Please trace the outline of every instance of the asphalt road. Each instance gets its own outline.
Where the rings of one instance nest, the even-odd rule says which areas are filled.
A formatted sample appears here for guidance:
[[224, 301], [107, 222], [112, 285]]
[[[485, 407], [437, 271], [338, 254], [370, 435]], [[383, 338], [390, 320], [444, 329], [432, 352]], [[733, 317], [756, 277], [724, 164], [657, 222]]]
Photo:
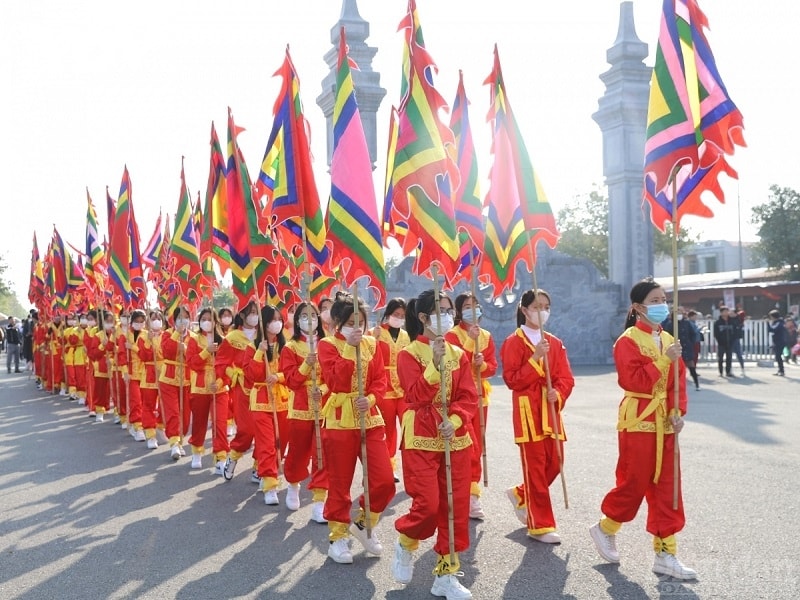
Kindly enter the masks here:
[[[326, 556], [327, 527], [310, 521], [309, 493], [302, 491], [300, 511], [266, 506], [249, 479], [249, 459], [243, 459], [232, 482], [213, 476], [211, 456], [204, 457], [207, 469], [191, 471], [187, 457], [174, 464], [164, 446], [151, 452], [110, 422], [96, 424], [73, 402], [38, 391], [26, 375], [0, 375], [0, 600], [85, 599], [384, 599], [431, 598], [432, 540], [422, 542], [412, 583], [405, 587], [394, 582], [390, 570], [395, 518], [407, 510], [410, 502], [399, 483], [397, 496], [375, 531], [386, 547], [383, 558], [371, 558], [356, 550], [354, 565], [333, 564]], [[690, 413], [681, 441], [687, 526], [679, 536], [679, 557], [700, 573], [697, 582], [660, 581], [652, 572], [652, 540], [644, 530], [645, 507], [618, 535], [621, 565], [607, 565], [597, 556], [586, 529], [598, 519], [600, 500], [612, 485], [616, 453], [616, 409], [620, 396], [614, 372], [608, 367], [576, 368], [576, 388], [567, 405], [565, 467], [569, 506], [566, 510], [559, 480], [551, 490], [563, 544], [553, 547], [527, 538], [503, 491], [522, 477], [510, 424], [510, 394], [502, 384], [495, 385], [488, 426], [489, 486], [484, 493], [485, 522], [472, 522], [472, 547], [462, 555], [463, 581], [476, 599], [639, 598], [790, 599], [800, 594], [798, 494], [800, 367], [788, 365], [786, 378], [773, 377], [771, 368], [748, 367], [748, 378], [720, 379], [712, 366], [701, 366], [702, 391], [690, 391]]]

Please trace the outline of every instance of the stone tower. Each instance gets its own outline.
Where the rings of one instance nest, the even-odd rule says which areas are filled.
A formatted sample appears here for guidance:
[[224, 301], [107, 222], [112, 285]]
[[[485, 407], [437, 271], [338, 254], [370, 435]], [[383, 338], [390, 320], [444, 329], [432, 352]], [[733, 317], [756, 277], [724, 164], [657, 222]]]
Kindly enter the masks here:
[[653, 273], [653, 229], [649, 215], [649, 207], [643, 205], [643, 168], [651, 69], [642, 62], [648, 55], [648, 46], [638, 38], [635, 32], [632, 1], [623, 1], [620, 6], [620, 19], [616, 40], [607, 53], [607, 62], [612, 66], [600, 76], [606, 87], [605, 93], [599, 100], [599, 110], [592, 116], [603, 133], [603, 169], [609, 197], [609, 279], [623, 288], [623, 303], [627, 303], [627, 293], [635, 282]]
[[333, 147], [333, 126], [332, 121], [335, 98], [336, 73], [340, 35], [340, 29], [344, 26], [350, 56], [358, 66], [360, 70], [353, 70], [352, 74], [358, 106], [373, 168], [377, 158], [377, 114], [380, 104], [386, 93], [385, 89], [380, 86], [380, 74], [372, 70], [371, 62], [378, 50], [365, 44], [369, 34], [369, 23], [360, 16], [356, 0], [343, 0], [339, 21], [332, 28], [330, 37], [333, 47], [325, 54], [324, 59], [331, 70], [322, 82], [322, 92], [315, 101], [322, 110], [326, 118], [327, 134], [327, 164], [330, 165]]

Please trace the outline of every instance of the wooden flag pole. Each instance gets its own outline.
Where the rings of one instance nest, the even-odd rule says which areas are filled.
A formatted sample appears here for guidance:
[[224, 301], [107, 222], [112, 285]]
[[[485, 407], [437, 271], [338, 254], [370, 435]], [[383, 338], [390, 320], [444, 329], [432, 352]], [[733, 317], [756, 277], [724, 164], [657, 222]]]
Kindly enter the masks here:
[[[311, 367], [311, 395], [309, 402], [312, 409], [314, 420], [315, 441], [317, 468], [320, 471], [323, 467], [323, 455], [321, 439], [320, 410], [319, 402], [315, 398], [319, 392], [318, 381], [317, 360]], [[312, 277], [307, 268], [304, 277], [307, 281], [305, 293], [306, 297], [306, 307], [305, 314], [310, 325], [312, 321], [310, 313], [308, 309], [311, 303], [310, 287]], [[315, 336], [318, 329], [315, 328], [307, 332], [309, 351], [310, 354], [315, 354], [316, 350], [316, 343]], [[303, 239], [305, 248], [305, 227], [303, 227]], [[321, 322], [321, 316], [318, 314], [318, 318]], [[307, 261], [305, 266], [309, 267]]]
[[[486, 442], [486, 417], [484, 407], [483, 384], [480, 367], [475, 367], [475, 376], [478, 399], [478, 407], [480, 427], [480, 434], [482, 454], [482, 460], [483, 482], [484, 487], [488, 487], [488, 466]], [[475, 246], [472, 245], [473, 252], [471, 257], [472, 261], [472, 274], [471, 289], [473, 300], [473, 304], [478, 302], [477, 291], [477, 264], [475, 258]], [[475, 341], [475, 353], [480, 351], [478, 344], [479, 340]]]
[[[445, 464], [446, 486], [448, 506], [448, 546], [450, 565], [455, 564], [454, 521], [454, 510], [451, 455], [451, 447], [449, 438], [443, 438], [444, 444]], [[440, 408], [442, 419], [445, 420], [449, 419], [445, 370], [445, 356], [443, 355], [438, 366], [440, 377]], [[444, 334], [441, 330], [440, 307], [438, 275], [438, 268], [435, 263], [431, 268], [434, 288], [434, 305], [436, 313], [436, 334], [440, 337]]]
[[[673, 336], [675, 341], [679, 341], [677, 313], [678, 301], [678, 267], [677, 244], [678, 228], [677, 209], [678, 205], [677, 190], [677, 175], [681, 165], [676, 165], [670, 175], [672, 190], [672, 256], [673, 278], [673, 295], [672, 299], [673, 309], [672, 313], [673, 323]], [[679, 492], [679, 479], [680, 459], [679, 436], [678, 431], [674, 431], [673, 491], [673, 510], [678, 510]], [[680, 416], [679, 405], [680, 378], [677, 357], [673, 363], [673, 391], [674, 401], [673, 414]]]
[[[366, 433], [366, 416], [365, 412], [359, 410], [361, 449], [361, 456], [363, 480], [365, 518], [365, 526], [368, 538], [372, 537], [372, 530], [369, 485], [368, 471]], [[355, 347], [356, 365], [356, 369], [358, 392], [358, 397], [364, 397], [364, 381], [362, 360], [360, 344]], [[355, 328], [360, 328], [360, 319], [358, 295], [358, 283], [354, 281], [352, 294], [354, 311], [353, 316]]]
[[[559, 463], [559, 472], [565, 508], [569, 509], [568, 495], [564, 472], [564, 464], [562, 440], [560, 438], [560, 429], [558, 419], [554, 404], [549, 401], [549, 397], [546, 401], [548, 405], [553, 431], [555, 435], [555, 443], [557, 451]], [[534, 297], [533, 301], [536, 305], [536, 298], [538, 291], [535, 260], [533, 248], [533, 240], [530, 238], [527, 244], [531, 262], [531, 270], [533, 285]], [[543, 361], [546, 379], [547, 393], [548, 397], [552, 387], [552, 382], [548, 356], [545, 352], [543, 357]], [[541, 314], [541, 310], [537, 307], [537, 312], [542, 339], [544, 339], [544, 329]]]

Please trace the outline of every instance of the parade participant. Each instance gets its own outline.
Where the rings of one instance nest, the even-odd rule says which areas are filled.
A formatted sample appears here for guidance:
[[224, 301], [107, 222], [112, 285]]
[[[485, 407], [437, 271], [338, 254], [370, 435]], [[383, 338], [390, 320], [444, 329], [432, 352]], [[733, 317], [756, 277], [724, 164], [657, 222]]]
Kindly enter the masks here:
[[187, 347], [187, 363], [190, 369], [191, 386], [190, 391], [190, 407], [192, 418], [192, 427], [189, 441], [192, 451], [191, 469], [202, 469], [202, 459], [208, 422], [211, 417], [212, 429], [212, 448], [217, 473], [221, 475], [229, 450], [229, 444], [227, 436], [227, 416], [229, 397], [227, 388], [217, 376], [215, 368], [215, 354], [222, 340], [217, 314], [212, 307], [204, 307], [197, 316], [200, 332], [189, 336]]
[[[217, 352], [216, 361], [217, 376], [229, 389], [233, 399], [236, 433], [230, 444], [230, 452], [223, 470], [223, 475], [226, 481], [232, 480], [238, 461], [249, 449], [254, 439], [254, 426], [250, 408], [249, 389], [245, 387], [244, 366], [248, 349], [256, 350], [255, 342], [259, 337], [259, 311], [257, 303], [251, 301], [236, 315], [233, 328], [223, 340]], [[260, 484], [255, 465], [251, 472], [251, 482]]]
[[186, 360], [186, 344], [189, 333], [190, 313], [186, 307], [178, 307], [172, 313], [173, 329], [164, 330], [161, 335], [161, 345], [163, 364], [159, 379], [159, 385], [164, 411], [165, 432], [170, 446], [170, 457], [175, 461], [186, 455], [183, 446], [183, 437], [188, 428], [190, 414], [189, 410], [190, 400], [190, 373]]
[[146, 441], [146, 436], [143, 429], [142, 418], [142, 401], [140, 387], [141, 381], [144, 375], [144, 364], [138, 352], [139, 348], [137, 342], [145, 328], [146, 315], [143, 310], [137, 309], [130, 314], [130, 325], [117, 348], [117, 361], [123, 371], [123, 379], [127, 401], [127, 428], [135, 441]]
[[401, 298], [394, 298], [388, 301], [382, 317], [381, 324], [374, 327], [374, 336], [378, 343], [378, 348], [382, 355], [384, 360], [387, 389], [386, 393], [378, 406], [385, 422], [386, 432], [386, 442], [396, 483], [399, 479], [396, 462], [396, 456], [398, 449], [398, 427], [402, 422], [402, 416], [406, 407], [402, 388], [400, 384], [397, 372], [397, 357], [400, 351], [410, 343], [408, 333], [404, 330], [406, 302]]
[[157, 432], [157, 427], [164, 428], [164, 420], [163, 409], [160, 405], [159, 376], [163, 367], [163, 355], [161, 346], [164, 318], [162, 313], [157, 310], [151, 310], [148, 314], [149, 327], [146, 335], [139, 335], [137, 341], [138, 355], [144, 366], [143, 374], [140, 383], [140, 392], [142, 403], [142, 424], [148, 449], [158, 449]]
[[47, 343], [48, 357], [45, 364], [47, 387], [53, 394], [66, 395], [67, 391], [66, 382], [64, 378], [65, 374], [64, 362], [63, 327], [62, 317], [56, 314], [47, 328]]
[[[352, 296], [339, 293], [330, 311], [336, 333], [319, 341], [318, 357], [323, 381], [330, 393], [323, 408], [324, 426], [322, 432], [324, 461], [329, 481], [328, 497], [325, 503], [324, 514], [329, 526], [328, 556], [337, 563], [352, 563], [353, 558], [349, 545], [350, 535], [357, 539], [368, 553], [378, 556], [382, 554], [382, 547], [374, 531], [381, 514], [396, 493], [389, 454], [385, 442], [384, 422], [377, 405], [385, 392], [386, 384], [382, 355], [377, 351], [375, 339], [364, 335], [367, 314], [360, 302], [358, 308], [358, 327], [355, 326], [355, 306]], [[359, 515], [351, 522], [351, 490], [356, 462], [362, 458], [362, 450], [367, 453], [366, 472], [364, 476], [369, 502], [365, 503], [364, 493], [359, 496]], [[363, 418], [365, 431], [360, 431]], [[368, 536], [367, 517], [370, 524]]]
[[[328, 487], [328, 480], [324, 461], [318, 460], [317, 447], [321, 447], [321, 418], [321, 403], [325, 388], [321, 383], [320, 369], [317, 361], [316, 344], [325, 335], [317, 309], [313, 304], [303, 302], [297, 308], [293, 325], [293, 335], [280, 352], [280, 368], [290, 393], [286, 436], [288, 445], [284, 466], [284, 472], [288, 485], [285, 505], [291, 510], [298, 510], [300, 506], [299, 491], [301, 482], [309, 476], [309, 461], [311, 461], [310, 480], [307, 487], [312, 492], [311, 519], [318, 523], [326, 523], [323, 513]], [[315, 348], [312, 354], [310, 340]], [[309, 336], [315, 336], [312, 341]]]
[[542, 330], [550, 315], [550, 295], [543, 290], [528, 290], [521, 297], [517, 314], [517, 328], [504, 342], [501, 349], [504, 381], [512, 392], [512, 416], [515, 442], [519, 448], [523, 474], [523, 484], [507, 491], [519, 514], [525, 511], [524, 520], [531, 538], [544, 543], [560, 543], [550, 497], [549, 488], [560, 472], [560, 462], [563, 458], [563, 443], [566, 439], [561, 413], [574, 385], [574, 379], [564, 346], [560, 339]]
[[319, 313], [325, 335], [332, 335], [336, 332], [332, 321], [330, 312], [334, 301], [329, 297], [323, 296], [320, 300], [318, 305], [320, 313]]
[[278, 505], [279, 476], [287, 439], [286, 435], [289, 392], [285, 385], [285, 379], [279, 365], [280, 352], [285, 345], [284, 326], [280, 312], [274, 306], [266, 305], [261, 309], [261, 324], [267, 335], [263, 338], [260, 330], [255, 342], [257, 348], [247, 347], [244, 363], [245, 388], [249, 390], [249, 407], [253, 424], [254, 442], [253, 454], [258, 477], [261, 481], [259, 491], [264, 492], [264, 501], [266, 505]]
[[126, 376], [128, 372], [126, 360], [126, 351], [125, 346], [129, 328], [129, 315], [126, 311], [122, 311], [119, 316], [119, 322], [113, 336], [117, 348], [111, 359], [113, 376], [111, 381], [115, 416], [113, 422], [121, 425], [121, 429], [127, 429], [128, 423], [128, 397], [129, 387]]
[[[49, 359], [49, 355], [47, 339], [47, 327], [43, 322], [39, 320], [37, 314], [34, 318], [33, 347], [34, 351], [34, 371], [36, 379], [37, 390], [43, 390], [45, 383], [45, 365]], [[48, 360], [45, 359], [48, 355]]]
[[[481, 386], [479, 397], [483, 414], [483, 433], [488, 421], [488, 410], [491, 387], [488, 379], [497, 373], [497, 363], [495, 345], [490, 332], [480, 327], [482, 312], [479, 301], [470, 293], [464, 293], [455, 298], [455, 326], [445, 334], [445, 340], [463, 350], [472, 366], [473, 377], [477, 388], [479, 381]], [[483, 439], [480, 414], [477, 410], [467, 428], [473, 441], [472, 450], [472, 474], [470, 494], [470, 518], [481, 520], [486, 517], [480, 501], [482, 475]]]
[[114, 334], [115, 320], [113, 313], [101, 309], [102, 321], [102, 326], [95, 327], [90, 330], [85, 341], [88, 356], [93, 362], [93, 381], [95, 422], [103, 422], [106, 414], [110, 409], [111, 390], [110, 385], [112, 369], [111, 362], [111, 357], [115, 352]]
[[94, 407], [95, 400], [94, 379], [94, 362], [89, 356], [88, 348], [91, 332], [96, 330], [97, 324], [97, 313], [94, 309], [90, 309], [79, 321], [81, 329], [82, 342], [86, 356], [85, 369], [85, 378], [86, 388], [85, 407], [88, 412], [88, 417], [96, 417], [96, 413]]
[[[401, 436], [402, 465], [405, 489], [412, 500], [410, 511], [396, 520], [395, 528], [400, 534], [396, 543], [392, 572], [398, 582], [408, 584], [413, 576], [413, 552], [419, 547], [419, 542], [436, 534], [434, 549], [438, 557], [433, 572], [435, 576], [431, 594], [451, 598], [472, 598], [471, 593], [456, 578], [461, 575], [458, 553], [467, 550], [470, 544], [468, 531], [472, 444], [468, 424], [477, 410], [477, 393], [469, 359], [461, 349], [445, 341], [442, 334], [454, 326], [453, 303], [447, 295], [440, 293], [437, 304], [434, 290], [426, 290], [406, 304], [405, 327], [411, 342], [398, 356], [398, 372], [406, 403]], [[448, 472], [452, 491], [453, 540], [449, 533]], [[442, 393], [442, 380], [445, 385], [445, 398]]]
[[[233, 328], [234, 318], [234, 313], [230, 308], [225, 307], [218, 310], [219, 329], [223, 340]], [[234, 404], [234, 399], [233, 394], [228, 393], [227, 426], [227, 435], [230, 439], [235, 435]]]
[[87, 359], [83, 339], [83, 330], [85, 326], [86, 320], [84, 315], [80, 315], [80, 325], [78, 315], [73, 313], [67, 316], [67, 326], [63, 332], [64, 346], [64, 356], [67, 378], [67, 392], [70, 399], [74, 401], [80, 401], [81, 405], [85, 404], [86, 392], [86, 363]]
[[[618, 434], [619, 454], [616, 471], [616, 485], [605, 497], [601, 505], [602, 519], [590, 528], [590, 533], [599, 554], [606, 561], [617, 563], [620, 559], [616, 546], [616, 535], [623, 524], [634, 519], [644, 498], [648, 502], [647, 529], [652, 534], [655, 553], [653, 572], [685, 580], [696, 578], [696, 572], [678, 561], [676, 534], [683, 528], [685, 521], [680, 482], [680, 468], [676, 469], [676, 434], [683, 428], [687, 405], [684, 366], [680, 360], [681, 348], [671, 335], [659, 327], [668, 314], [665, 291], [651, 277], [634, 284], [630, 292], [631, 304], [623, 333], [615, 343], [613, 352], [620, 387], [625, 391], [619, 410]], [[679, 369], [678, 386], [676, 391], [674, 371]], [[679, 484], [674, 487], [676, 476]]]

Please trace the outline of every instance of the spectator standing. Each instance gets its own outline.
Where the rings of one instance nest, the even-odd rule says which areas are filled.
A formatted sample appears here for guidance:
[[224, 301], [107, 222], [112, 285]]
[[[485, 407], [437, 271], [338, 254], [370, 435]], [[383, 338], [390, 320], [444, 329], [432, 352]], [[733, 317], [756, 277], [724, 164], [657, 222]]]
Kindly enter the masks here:
[[[737, 327], [738, 319], [731, 318], [729, 308], [723, 305], [720, 309], [720, 315], [714, 324], [714, 337], [718, 346], [718, 367], [720, 376], [734, 377], [732, 370], [732, 354], [734, 342], [736, 338], [738, 326]], [[723, 375], [723, 357], [725, 360], [725, 372]]]
[[32, 370], [33, 366], [33, 337], [34, 329], [36, 324], [37, 312], [35, 309], [31, 309], [29, 314], [23, 325], [22, 357], [26, 362], [26, 370]]
[[770, 321], [768, 326], [771, 333], [775, 358], [779, 370], [773, 375], [780, 376], [784, 376], [783, 351], [786, 345], [787, 331], [783, 320], [777, 310], [772, 310], [768, 315]]
[[19, 367], [22, 336], [21, 332], [17, 325], [14, 317], [9, 317], [8, 323], [4, 335], [7, 354], [6, 360], [8, 373], [11, 373], [12, 360], [14, 363], [15, 373], [20, 373], [21, 371]]
[[739, 306], [736, 311], [732, 316], [736, 329], [732, 352], [736, 357], [740, 365], [741, 372], [741, 376], [745, 377], [744, 363], [742, 351], [742, 342], [744, 338], [744, 326], [747, 315]]
[[784, 318], [784, 323], [786, 331], [785, 348], [787, 349], [783, 352], [788, 355], [787, 360], [792, 362], [793, 364], [797, 364], [797, 356], [793, 351], [793, 346], [795, 346], [797, 342], [797, 327], [792, 313], [790, 313]]

